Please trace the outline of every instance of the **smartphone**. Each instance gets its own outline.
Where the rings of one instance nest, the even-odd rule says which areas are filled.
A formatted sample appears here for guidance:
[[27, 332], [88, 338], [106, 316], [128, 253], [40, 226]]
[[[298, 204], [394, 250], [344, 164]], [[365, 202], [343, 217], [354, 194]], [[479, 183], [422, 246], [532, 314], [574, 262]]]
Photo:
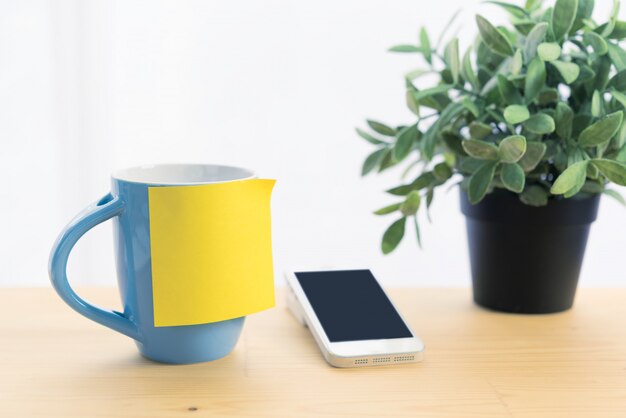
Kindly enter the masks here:
[[424, 346], [420, 339], [416, 337], [395, 307], [370, 270], [299, 271], [288, 272], [286, 276], [289, 286], [288, 305], [297, 318], [310, 329], [326, 360], [331, 365], [337, 367], [359, 367], [420, 362], [423, 357]]

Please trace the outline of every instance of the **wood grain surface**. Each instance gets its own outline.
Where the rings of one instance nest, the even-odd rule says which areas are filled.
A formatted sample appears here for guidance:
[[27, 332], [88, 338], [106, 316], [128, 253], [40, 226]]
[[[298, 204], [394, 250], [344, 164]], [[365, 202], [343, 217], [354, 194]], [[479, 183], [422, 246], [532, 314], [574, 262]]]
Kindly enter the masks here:
[[[569, 417], [626, 417], [626, 289], [580, 289], [574, 309], [562, 314], [519, 316], [490, 312], [472, 305], [469, 289], [392, 289], [389, 294], [426, 345], [425, 361], [418, 364], [335, 370], [325, 363], [308, 330], [298, 325], [284, 307], [282, 294], [278, 294], [279, 306], [248, 318], [236, 349], [227, 357], [212, 363], [184, 366], [161, 365], [141, 358], [131, 340], [75, 314], [49, 289], [0, 289], [0, 417], [147, 417], [355, 417]], [[89, 300], [108, 306], [120, 305], [115, 289], [86, 287], [78, 292]]]

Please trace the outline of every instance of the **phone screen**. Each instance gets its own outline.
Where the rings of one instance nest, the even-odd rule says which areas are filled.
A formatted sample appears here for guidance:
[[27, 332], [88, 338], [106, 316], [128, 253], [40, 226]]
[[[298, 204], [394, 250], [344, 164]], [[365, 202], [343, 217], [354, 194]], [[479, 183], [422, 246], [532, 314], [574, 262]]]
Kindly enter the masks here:
[[347, 270], [341, 271], [295, 272], [295, 276], [304, 291], [330, 342], [338, 342], [383, 339], [408, 338], [414, 337], [391, 303], [372, 273], [368, 270]]

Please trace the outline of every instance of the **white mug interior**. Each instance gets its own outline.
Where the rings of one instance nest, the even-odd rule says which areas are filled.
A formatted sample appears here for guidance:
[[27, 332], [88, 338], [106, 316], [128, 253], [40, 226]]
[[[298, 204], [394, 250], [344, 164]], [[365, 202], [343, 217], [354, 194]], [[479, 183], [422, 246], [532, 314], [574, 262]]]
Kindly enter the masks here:
[[129, 182], [156, 185], [189, 185], [219, 183], [243, 180], [255, 178], [255, 174], [250, 170], [238, 167], [221, 165], [205, 164], [158, 164], [156, 165], [147, 165], [134, 167], [115, 171], [112, 175], [113, 179]]

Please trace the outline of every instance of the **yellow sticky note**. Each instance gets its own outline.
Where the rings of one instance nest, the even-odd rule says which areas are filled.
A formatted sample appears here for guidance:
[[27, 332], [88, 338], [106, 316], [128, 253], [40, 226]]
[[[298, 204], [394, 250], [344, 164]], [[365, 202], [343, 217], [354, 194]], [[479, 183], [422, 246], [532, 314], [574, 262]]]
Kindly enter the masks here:
[[270, 199], [275, 180], [253, 179], [204, 185], [149, 187], [150, 244], [151, 248], [154, 315], [154, 325], [158, 327], [201, 324], [236, 318], [260, 311], [274, 306], [274, 282], [272, 260]]

